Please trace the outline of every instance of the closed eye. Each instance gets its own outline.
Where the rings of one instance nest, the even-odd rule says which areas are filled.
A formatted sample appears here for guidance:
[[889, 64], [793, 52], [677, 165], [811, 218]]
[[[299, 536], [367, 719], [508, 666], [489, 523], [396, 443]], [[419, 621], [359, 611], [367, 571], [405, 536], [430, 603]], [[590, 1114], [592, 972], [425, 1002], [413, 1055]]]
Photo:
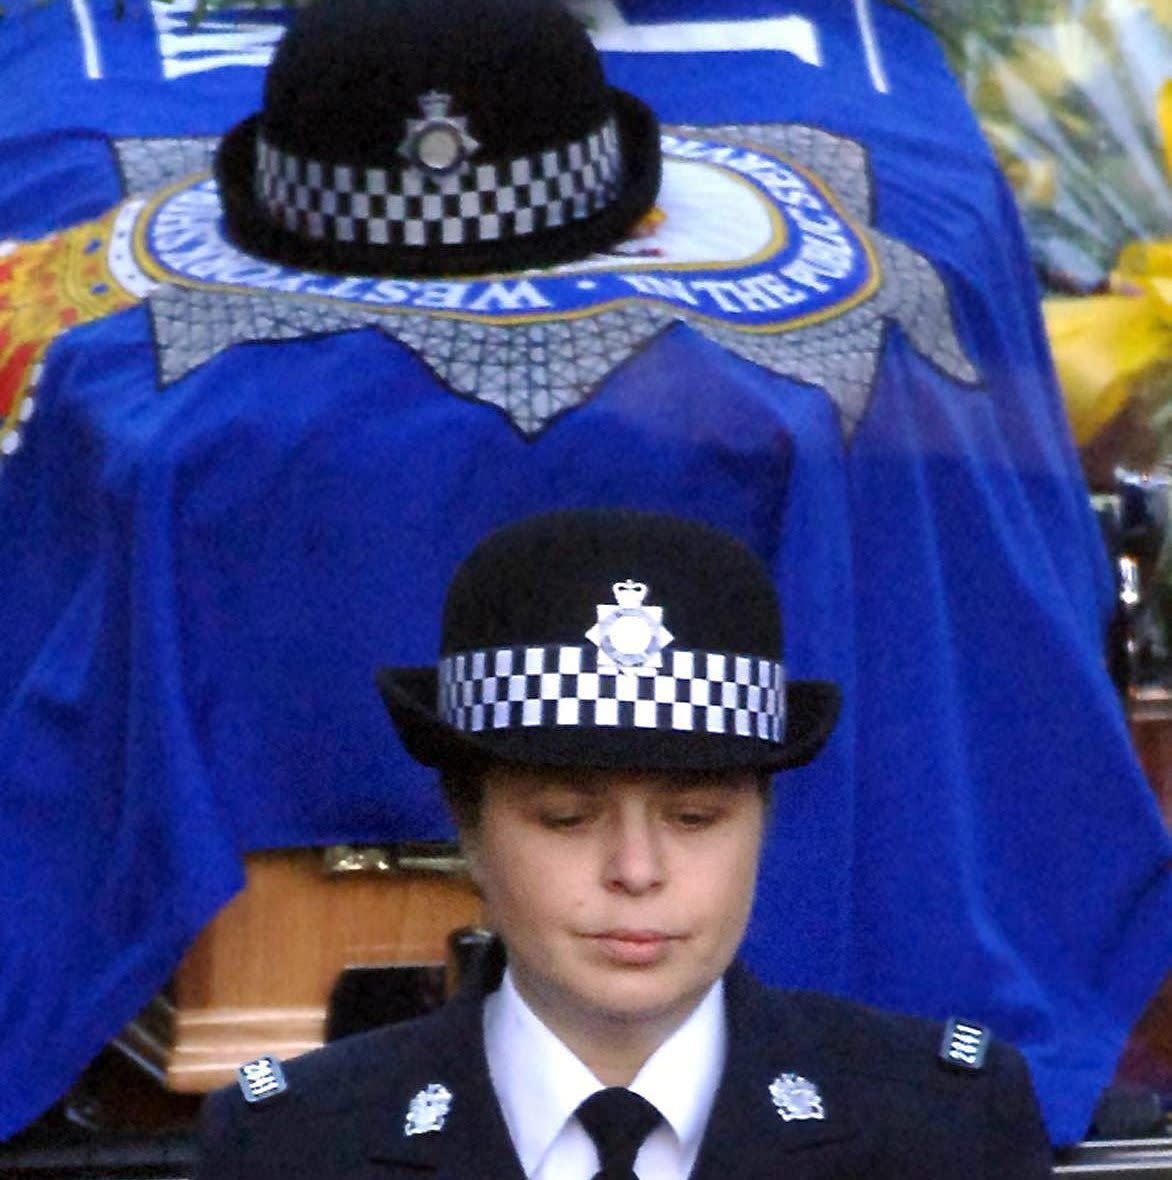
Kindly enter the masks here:
[[671, 813], [669, 817], [672, 823], [686, 830], [693, 831], [703, 830], [712, 826], [721, 818], [721, 813], [716, 811], [681, 810]]
[[542, 826], [548, 829], [558, 831], [570, 831], [584, 826], [590, 817], [585, 813], [575, 812], [573, 813], [551, 813], [538, 815], [539, 821]]

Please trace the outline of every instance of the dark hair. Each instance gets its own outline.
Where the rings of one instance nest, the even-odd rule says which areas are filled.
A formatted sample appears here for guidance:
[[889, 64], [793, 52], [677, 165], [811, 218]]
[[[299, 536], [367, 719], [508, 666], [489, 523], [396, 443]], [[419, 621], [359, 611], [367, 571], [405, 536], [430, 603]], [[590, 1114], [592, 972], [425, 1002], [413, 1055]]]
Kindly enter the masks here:
[[487, 770], [487, 765], [474, 768], [443, 769], [440, 779], [440, 785], [445, 801], [459, 832], [472, 831], [478, 827], [480, 822], [484, 790], [483, 778]]

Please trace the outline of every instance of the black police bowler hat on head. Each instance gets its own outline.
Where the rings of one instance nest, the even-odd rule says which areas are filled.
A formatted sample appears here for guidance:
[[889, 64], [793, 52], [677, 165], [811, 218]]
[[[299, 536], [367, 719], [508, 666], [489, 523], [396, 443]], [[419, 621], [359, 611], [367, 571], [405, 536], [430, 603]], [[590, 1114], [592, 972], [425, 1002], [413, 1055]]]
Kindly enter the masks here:
[[445, 600], [439, 666], [381, 668], [376, 682], [407, 751], [425, 765], [468, 768], [492, 760], [531, 765], [666, 770], [784, 769], [813, 759], [832, 731], [841, 699], [836, 685], [822, 681], [786, 682], [782, 664], [782, 622], [778, 598], [767, 569], [744, 544], [709, 526], [670, 515], [598, 508], [534, 516], [490, 534], [457, 569]]
[[438, 275], [538, 267], [586, 255], [617, 243], [653, 204], [661, 181], [659, 137], [656, 117], [640, 100], [605, 83], [599, 58], [583, 26], [555, 0], [319, 0], [296, 14], [267, 71], [262, 110], [229, 130], [214, 163], [228, 235], [242, 250], [294, 266], [348, 273]]

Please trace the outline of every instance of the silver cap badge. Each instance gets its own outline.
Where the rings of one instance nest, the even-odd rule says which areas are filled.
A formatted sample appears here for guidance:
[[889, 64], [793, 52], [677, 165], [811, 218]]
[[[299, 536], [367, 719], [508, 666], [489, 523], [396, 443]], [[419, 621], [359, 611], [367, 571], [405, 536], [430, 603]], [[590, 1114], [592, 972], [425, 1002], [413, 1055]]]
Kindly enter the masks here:
[[814, 1083], [799, 1074], [783, 1073], [773, 1080], [769, 1088], [770, 1096], [780, 1116], [784, 1121], [807, 1120], [824, 1120], [826, 1116], [820, 1091]]
[[597, 604], [597, 623], [584, 636], [599, 648], [599, 666], [609, 663], [629, 673], [652, 671], [662, 666], [662, 651], [675, 638], [663, 625], [663, 607], [643, 605], [649, 588], [645, 584], [628, 579], [612, 586], [617, 604]]
[[432, 91], [418, 97], [423, 118], [407, 120], [407, 132], [398, 150], [410, 163], [432, 177], [441, 178], [456, 172], [481, 145], [468, 133], [466, 117], [449, 115], [451, 96], [437, 91]]
[[441, 1083], [431, 1083], [413, 1097], [408, 1107], [404, 1129], [405, 1135], [410, 1136], [442, 1131], [452, 1100], [452, 1093]]

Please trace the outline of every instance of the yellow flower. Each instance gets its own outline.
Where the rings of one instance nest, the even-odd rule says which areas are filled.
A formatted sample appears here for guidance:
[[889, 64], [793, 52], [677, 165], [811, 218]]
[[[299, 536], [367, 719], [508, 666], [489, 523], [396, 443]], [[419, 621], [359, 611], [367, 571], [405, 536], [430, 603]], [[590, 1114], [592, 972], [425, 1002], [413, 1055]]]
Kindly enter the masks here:
[[[1066, 406], [1079, 445], [1085, 445], [1123, 407], [1137, 384], [1155, 370], [1166, 371], [1172, 363], [1172, 238], [1160, 241], [1133, 241], [1122, 250], [1110, 278], [1110, 294], [1078, 298], [1050, 298], [1044, 301], [1044, 315]], [[1162, 87], [1156, 108], [1170, 177], [1172, 173], [1172, 79]]]

